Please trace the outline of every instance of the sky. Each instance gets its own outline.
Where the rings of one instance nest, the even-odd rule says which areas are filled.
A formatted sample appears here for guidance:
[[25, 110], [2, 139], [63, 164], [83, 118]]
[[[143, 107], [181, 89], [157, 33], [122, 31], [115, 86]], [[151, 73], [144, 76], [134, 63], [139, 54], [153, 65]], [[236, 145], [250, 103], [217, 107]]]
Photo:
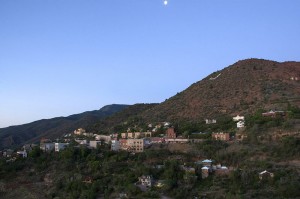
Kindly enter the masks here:
[[109, 104], [157, 103], [162, 102], [213, 72], [224, 68], [240, 60], [250, 58], [260, 58], [278, 61], [300, 61], [300, 0], [169, 0], [166, 6], [163, 0], [0, 0], [0, 127], [23, 124], [37, 120], [69, 115], [97, 109]]

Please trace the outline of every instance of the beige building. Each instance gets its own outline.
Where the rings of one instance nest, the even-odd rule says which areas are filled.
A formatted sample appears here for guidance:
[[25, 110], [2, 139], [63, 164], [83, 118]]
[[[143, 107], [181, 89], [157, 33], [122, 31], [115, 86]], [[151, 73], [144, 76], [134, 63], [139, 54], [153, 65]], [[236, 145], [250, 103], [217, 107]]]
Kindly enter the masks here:
[[144, 150], [144, 140], [142, 139], [127, 139], [127, 149], [132, 152], [137, 152], [135, 153], [143, 152]]
[[216, 140], [220, 140], [227, 141], [231, 138], [230, 137], [229, 133], [225, 133], [222, 132], [218, 133], [212, 133], [212, 138]]

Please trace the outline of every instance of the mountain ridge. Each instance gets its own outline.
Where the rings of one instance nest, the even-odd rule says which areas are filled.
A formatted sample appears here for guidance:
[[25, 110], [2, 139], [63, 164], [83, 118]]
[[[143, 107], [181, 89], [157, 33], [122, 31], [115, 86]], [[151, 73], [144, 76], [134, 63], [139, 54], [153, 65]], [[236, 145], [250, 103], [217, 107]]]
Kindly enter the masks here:
[[15, 146], [28, 142], [35, 142], [44, 136], [51, 138], [59, 137], [65, 133], [69, 133], [73, 130], [80, 127], [86, 127], [96, 122], [101, 119], [111, 115], [128, 107], [130, 105], [118, 104], [110, 104], [112, 105], [107, 105], [98, 110], [91, 111], [87, 111], [79, 114], [75, 114], [65, 117], [57, 117], [49, 119], [43, 119], [39, 120], [29, 123], [21, 125], [12, 126], [5, 128], [0, 128], [0, 148], [3, 148]]

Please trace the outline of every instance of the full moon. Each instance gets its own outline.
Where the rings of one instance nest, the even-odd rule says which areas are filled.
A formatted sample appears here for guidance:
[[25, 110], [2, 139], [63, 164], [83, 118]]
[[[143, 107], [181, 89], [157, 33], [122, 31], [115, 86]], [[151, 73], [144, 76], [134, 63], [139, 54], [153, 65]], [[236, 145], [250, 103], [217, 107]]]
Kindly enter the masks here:
[[164, 5], [167, 5], [168, 3], [168, 1], [166, 0], [164, 0]]

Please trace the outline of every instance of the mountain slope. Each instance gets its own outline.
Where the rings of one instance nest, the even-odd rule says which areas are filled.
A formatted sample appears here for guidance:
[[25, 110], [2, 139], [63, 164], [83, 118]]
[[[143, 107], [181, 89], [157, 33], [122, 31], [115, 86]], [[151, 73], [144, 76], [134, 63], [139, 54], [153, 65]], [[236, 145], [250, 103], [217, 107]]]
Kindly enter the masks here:
[[9, 127], [0, 129], [0, 148], [12, 147], [27, 142], [34, 142], [38, 141], [42, 137], [52, 138], [56, 138], [66, 133], [69, 133], [76, 129], [81, 127], [85, 128], [99, 121], [99, 120], [109, 116], [122, 110], [128, 107], [128, 105], [115, 105], [111, 105], [105, 106], [99, 110], [85, 112], [80, 114], [77, 114], [66, 117], [59, 117], [51, 119], [46, 119], [37, 121], [27, 124], [16, 126]]
[[258, 59], [246, 59], [238, 62], [220, 71], [215, 72], [202, 80], [192, 85], [187, 89], [180, 93], [174, 96], [152, 109], [142, 113], [142, 117], [149, 121], [168, 121], [185, 120], [202, 121], [206, 118], [214, 118], [224, 114], [245, 114], [253, 112], [260, 108], [267, 109], [285, 109], [288, 103], [300, 106], [300, 62], [285, 62], [281, 63], [273, 61]]

